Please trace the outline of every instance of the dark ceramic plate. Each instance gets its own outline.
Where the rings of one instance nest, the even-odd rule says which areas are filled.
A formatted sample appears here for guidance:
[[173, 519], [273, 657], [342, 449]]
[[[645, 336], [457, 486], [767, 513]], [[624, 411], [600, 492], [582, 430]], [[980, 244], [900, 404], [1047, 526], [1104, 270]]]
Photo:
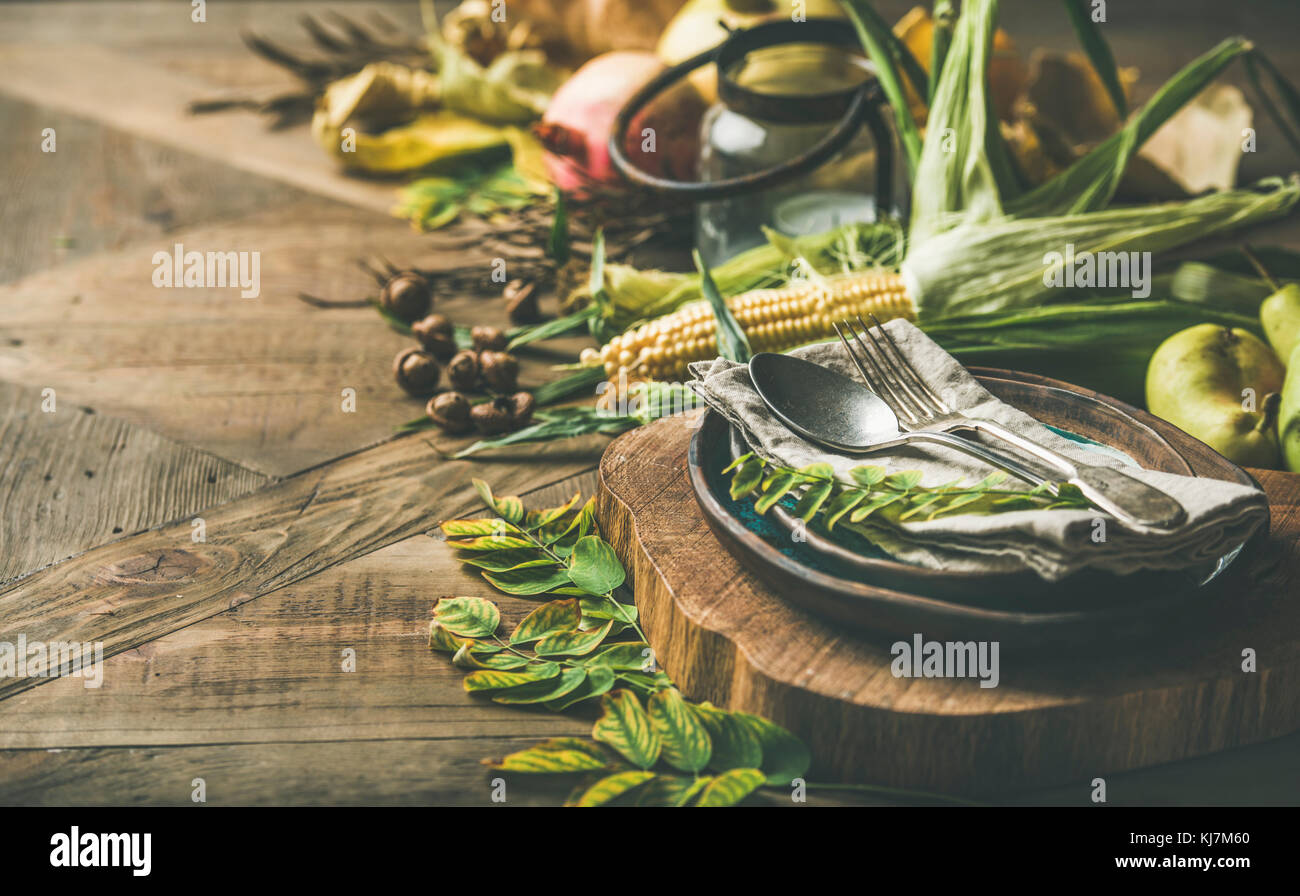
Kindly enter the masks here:
[[[1025, 646], [1069, 643], [1143, 633], [1219, 592], [1219, 578], [1244, 547], [1236, 546], [1216, 563], [1192, 573], [1142, 572], [1125, 576], [1088, 570], [1058, 583], [1047, 583], [1032, 573], [969, 575], [921, 568], [894, 560], [863, 543], [850, 549], [808, 527], [799, 543], [790, 537], [796, 520], [781, 505], [765, 518], [753, 513], [751, 501], [731, 501], [722, 471], [738, 450], [732, 430], [720, 416], [710, 411], [692, 441], [689, 462], [692, 483], [705, 518], [726, 547], [785, 598], [819, 614], [858, 627], [900, 635], [923, 631], [927, 636], [1007, 640]], [[1001, 370], [971, 368], [991, 393], [1068, 436], [1117, 450], [1145, 468], [1253, 484], [1250, 476], [1181, 431], [1117, 400], [1045, 378]]]

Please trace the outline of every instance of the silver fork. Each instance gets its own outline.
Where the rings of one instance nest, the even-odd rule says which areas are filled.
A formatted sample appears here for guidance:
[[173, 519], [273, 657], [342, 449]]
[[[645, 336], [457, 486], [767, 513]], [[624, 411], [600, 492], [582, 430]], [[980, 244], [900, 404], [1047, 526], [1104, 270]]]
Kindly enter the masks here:
[[[1080, 463], [989, 420], [970, 417], [951, 409], [917, 372], [876, 317], [871, 315], [874, 327], [868, 327], [859, 316], [856, 322], [873, 347], [869, 349], [850, 320], [833, 325], [851, 359], [870, 388], [889, 404], [899, 418], [900, 427], [908, 431], [955, 432], [980, 432], [1011, 445], [1058, 471], [1066, 481], [1074, 485], [1099, 509], [1131, 524], [1166, 529], [1175, 527], [1186, 519], [1185, 509], [1171, 496], [1117, 469]], [[860, 350], [855, 352], [844, 331], [848, 332]]]

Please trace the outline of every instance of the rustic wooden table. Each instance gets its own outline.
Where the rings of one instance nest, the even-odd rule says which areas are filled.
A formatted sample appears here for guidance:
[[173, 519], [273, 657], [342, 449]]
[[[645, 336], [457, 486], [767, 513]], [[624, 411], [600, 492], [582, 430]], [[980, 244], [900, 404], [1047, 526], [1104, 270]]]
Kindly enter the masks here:
[[[340, 177], [301, 128], [272, 132], [252, 113], [188, 117], [186, 102], [230, 89], [287, 85], [285, 75], [249, 56], [237, 39], [241, 27], [296, 37], [298, 16], [332, 6], [358, 15], [376, 7], [414, 28], [415, 3], [255, 3], [221, 0], [196, 24], [178, 3], [36, 3], [0, 5], [0, 147], [4, 174], [0, 245], [0, 630], [43, 640], [103, 641], [107, 658], [101, 688], [86, 689], [81, 680], [0, 680], [0, 802], [8, 804], [188, 804], [200, 777], [210, 804], [385, 803], [485, 805], [491, 788], [479, 762], [551, 735], [585, 733], [590, 720], [474, 702], [460, 688], [461, 675], [424, 645], [430, 606], [442, 594], [496, 595], [458, 567], [432, 527], [475, 506], [471, 475], [538, 503], [592, 490], [602, 439], [585, 439], [481, 460], [449, 461], [444, 438], [424, 434], [395, 439], [394, 426], [421, 413], [390, 381], [389, 361], [406, 342], [365, 309], [322, 309], [302, 303], [299, 292], [347, 300], [370, 290], [353, 261], [367, 252], [430, 266], [482, 265], [467, 234], [420, 235], [388, 216], [393, 185]], [[1299, 28], [1286, 3], [1160, 3], [1132, 12], [1112, 3], [1111, 38], [1120, 59], [1140, 63], [1148, 91], [1182, 61], [1231, 32], [1254, 36], [1297, 77]], [[1300, 736], [1206, 758], [1112, 777], [1112, 803], [1300, 803]], [[262, 295], [246, 300], [230, 289], [159, 290], [151, 284], [154, 252], [192, 248], [260, 251]], [[1055, 9], [1010, 2], [1022, 46], [1070, 44]], [[1279, 140], [1261, 124], [1260, 152], [1243, 164], [1246, 178], [1292, 164]], [[1016, 800], [1035, 803], [1086, 803], [1086, 781]], [[520, 786], [509, 802], [554, 803], [556, 790]], [[551, 359], [536, 353], [525, 365], [525, 383], [541, 382]], [[495, 319], [463, 298], [443, 306], [461, 318]], [[526, 602], [500, 599], [508, 618], [526, 613]], [[56, 134], [56, 152], [40, 151], [46, 128]], [[1293, 228], [1259, 238], [1299, 241]], [[342, 408], [347, 389], [356, 390], [355, 412]]]

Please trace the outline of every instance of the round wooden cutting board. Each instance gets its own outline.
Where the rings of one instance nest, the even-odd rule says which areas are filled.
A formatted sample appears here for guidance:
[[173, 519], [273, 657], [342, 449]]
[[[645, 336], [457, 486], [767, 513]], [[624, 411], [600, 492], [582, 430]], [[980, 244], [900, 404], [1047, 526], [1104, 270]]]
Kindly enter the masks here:
[[[1170, 622], [1169, 631], [1130, 644], [1107, 639], [1090, 650], [1000, 654], [998, 685], [982, 688], [976, 678], [895, 677], [890, 637], [865, 634], [812, 615], [777, 594], [746, 570], [716, 539], [699, 508], [687, 473], [687, 452], [700, 412], [635, 429], [610, 444], [601, 461], [597, 512], [603, 532], [628, 568], [645, 629], [659, 663], [689, 697], [770, 717], [802, 737], [814, 755], [813, 777], [979, 797], [1078, 781], [1081, 788], [1107, 773], [1187, 758], [1280, 736], [1300, 728], [1300, 616], [1298, 476], [1262, 474], [1266, 488], [1279, 485], [1290, 497], [1274, 508], [1273, 533], [1227, 572], [1227, 598]], [[1254, 671], [1243, 670], [1247, 655], [1254, 656]], [[1169, 437], [1182, 435], [1156, 420]]]

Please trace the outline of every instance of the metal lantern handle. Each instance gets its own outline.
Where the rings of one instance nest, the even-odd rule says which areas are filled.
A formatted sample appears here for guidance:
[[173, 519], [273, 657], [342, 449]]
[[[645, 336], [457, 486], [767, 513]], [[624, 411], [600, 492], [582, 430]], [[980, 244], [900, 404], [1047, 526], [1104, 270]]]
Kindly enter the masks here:
[[808, 42], [808, 32], [837, 24], [834, 20], [811, 20], [803, 23], [779, 22], [763, 24], [750, 29], [733, 31], [723, 42], [659, 73], [629, 98], [616, 117], [608, 143], [608, 153], [616, 169], [628, 180], [651, 191], [685, 197], [695, 201], [712, 200], [775, 187], [808, 173], [831, 159], [848, 145], [863, 122], [871, 131], [876, 151], [876, 209], [887, 210], [893, 206], [893, 163], [892, 136], [881, 114], [884, 97], [879, 83], [873, 80], [854, 91], [847, 110], [832, 130], [806, 151], [761, 172], [715, 181], [679, 181], [651, 174], [636, 166], [626, 154], [623, 142], [634, 118], [665, 90], [696, 69], [729, 56], [739, 57], [751, 49], [793, 42]]

